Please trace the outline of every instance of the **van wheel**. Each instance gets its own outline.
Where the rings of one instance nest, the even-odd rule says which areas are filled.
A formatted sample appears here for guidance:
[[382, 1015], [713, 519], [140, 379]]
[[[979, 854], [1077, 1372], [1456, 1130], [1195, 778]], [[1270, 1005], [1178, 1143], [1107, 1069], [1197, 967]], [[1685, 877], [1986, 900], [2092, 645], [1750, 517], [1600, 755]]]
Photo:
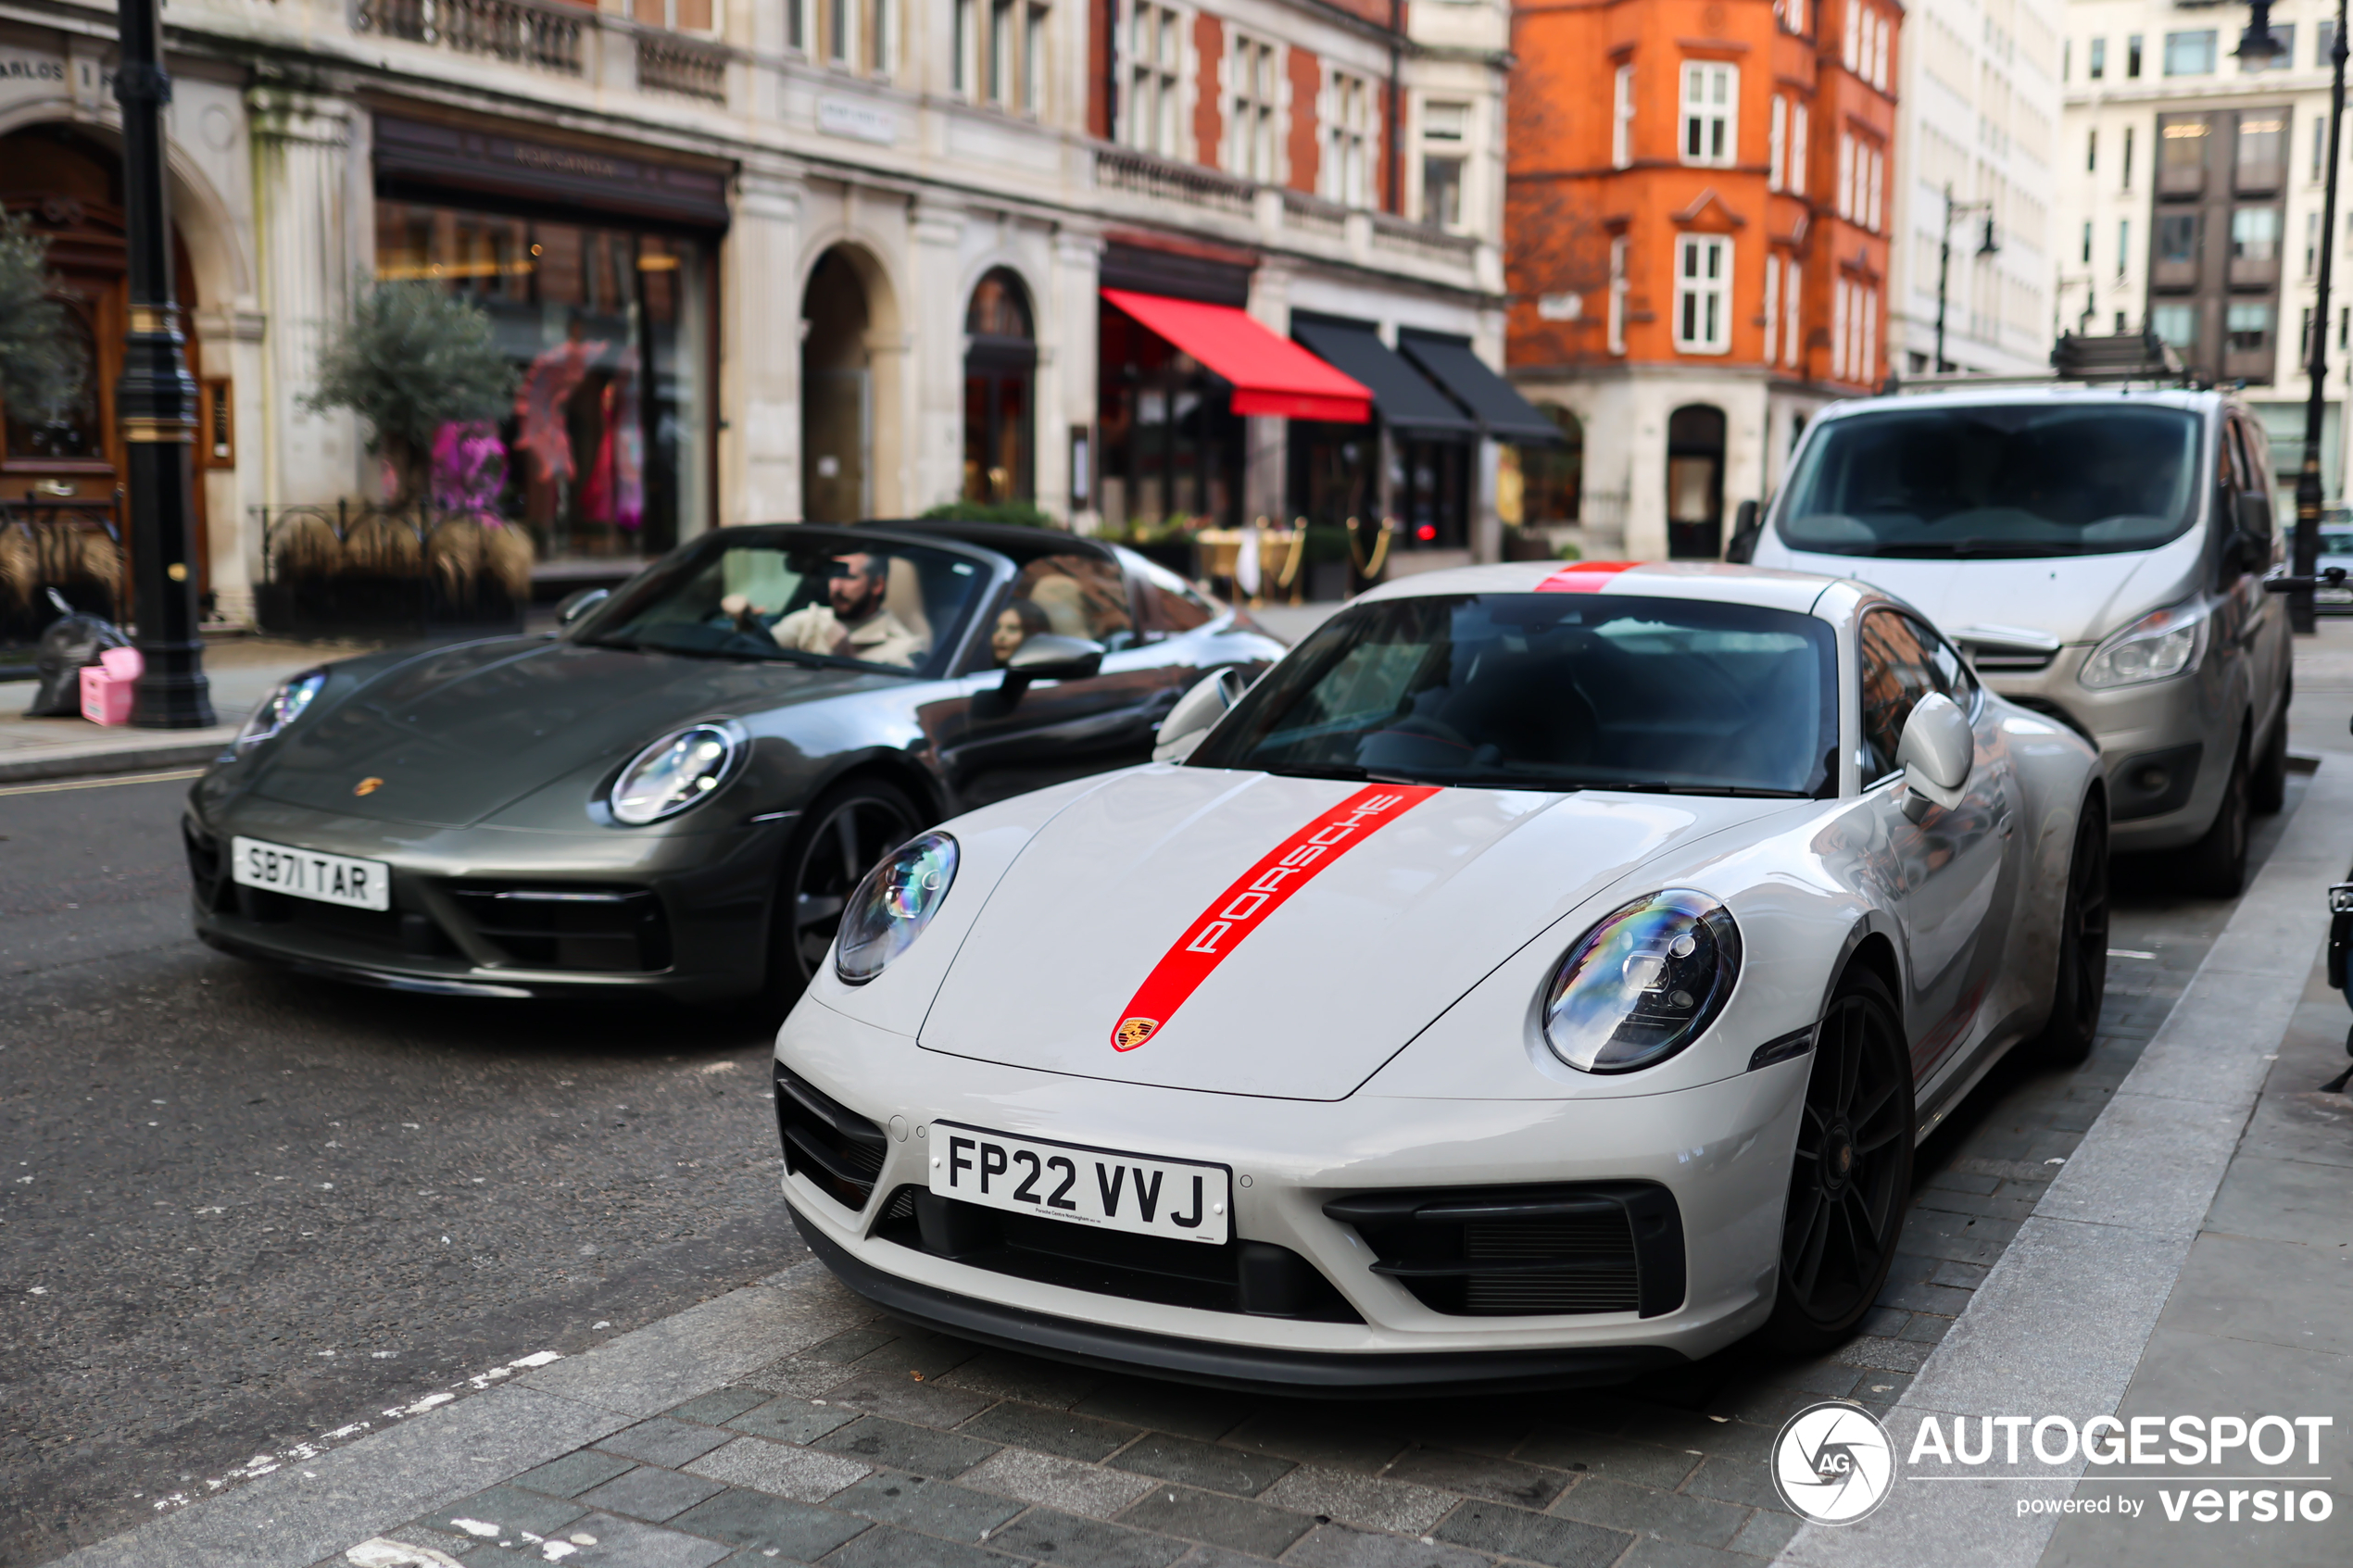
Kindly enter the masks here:
[[2093, 1047], [2104, 997], [2108, 966], [2108, 914], [2107, 826], [2104, 810], [2095, 798], [2086, 801], [2070, 866], [2052, 1008], [2045, 1029], [2033, 1044], [2032, 1052], [2040, 1065], [2072, 1068], [2085, 1061]]
[[2247, 859], [2251, 780], [2245, 745], [2237, 752], [2214, 819], [2205, 834], [2184, 853], [2187, 880], [2192, 890], [2208, 897], [2235, 898], [2244, 889]]
[[1872, 1307], [1890, 1270], [1908, 1199], [1916, 1116], [1911, 1064], [1893, 997], [1876, 974], [1857, 967], [1843, 978], [1818, 1031], [1803, 1105], [1784, 1214], [1776, 1297], [1764, 1338], [1780, 1349], [1818, 1354], [1842, 1341]]
[[2286, 711], [2284, 706], [2274, 722], [2272, 734], [2251, 772], [2249, 783], [2249, 806], [2254, 812], [2273, 815], [2284, 809], [2288, 771], [2288, 727]]

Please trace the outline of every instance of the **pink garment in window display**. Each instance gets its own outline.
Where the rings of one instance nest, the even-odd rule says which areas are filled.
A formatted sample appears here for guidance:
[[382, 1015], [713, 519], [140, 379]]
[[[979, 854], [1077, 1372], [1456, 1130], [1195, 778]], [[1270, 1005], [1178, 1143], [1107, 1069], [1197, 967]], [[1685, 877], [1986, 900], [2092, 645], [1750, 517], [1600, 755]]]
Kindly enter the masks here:
[[452, 422], [443, 424], [436, 433], [433, 453], [432, 491], [435, 506], [453, 514], [474, 517], [497, 526], [496, 505], [505, 483], [507, 449], [489, 421]]
[[639, 425], [635, 375], [625, 370], [602, 388], [600, 395], [601, 430], [598, 451], [582, 491], [581, 508], [588, 521], [615, 524], [625, 530], [636, 530], [643, 522], [642, 433]]
[[589, 366], [608, 346], [602, 342], [586, 342], [575, 336], [543, 352], [534, 359], [516, 393], [515, 410], [522, 428], [513, 445], [533, 457], [536, 478], [542, 484], [574, 478], [575, 463], [565, 419], [565, 407], [586, 375]]

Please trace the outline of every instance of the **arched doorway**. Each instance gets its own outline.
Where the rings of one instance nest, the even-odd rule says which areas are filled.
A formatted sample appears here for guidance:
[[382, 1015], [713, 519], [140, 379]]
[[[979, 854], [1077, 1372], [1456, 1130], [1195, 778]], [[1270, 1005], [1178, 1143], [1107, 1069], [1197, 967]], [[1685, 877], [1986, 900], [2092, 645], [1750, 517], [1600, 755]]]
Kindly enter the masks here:
[[[121, 372], [128, 304], [120, 161], [113, 148], [69, 126], [47, 123], [0, 136], [0, 207], [48, 243], [46, 266], [59, 285], [54, 296], [66, 306], [70, 351], [83, 370], [79, 393], [51, 410], [0, 408], [0, 506], [28, 522], [19, 539], [34, 540], [39, 586], [57, 586], [72, 603], [121, 618], [120, 574], [122, 441], [115, 412], [116, 383]], [[0, 585], [0, 614], [18, 633], [53, 618], [44, 594], [33, 591], [19, 607]], [[189, 255], [174, 232], [175, 289], [184, 329], [196, 303]], [[208, 587], [204, 486], [195, 486], [195, 561], [200, 588]], [[203, 383], [196, 345], [189, 332], [186, 350], [189, 370]], [[19, 609], [30, 613], [27, 626], [14, 626]]]
[[812, 273], [804, 296], [802, 363], [802, 516], [812, 521], [854, 521], [872, 514], [874, 385], [868, 338], [871, 317], [865, 278], [852, 252], [837, 245], [825, 252]]
[[965, 327], [963, 496], [969, 500], [986, 503], [1028, 501], [1034, 497], [1034, 383], [1037, 356], [1032, 315], [1026, 291], [1016, 274], [1000, 267], [983, 276], [969, 300]]
[[1723, 482], [1726, 420], [1721, 409], [1693, 404], [1674, 410], [1668, 423], [1667, 490], [1668, 556], [1676, 559], [1718, 559], [1722, 555]]

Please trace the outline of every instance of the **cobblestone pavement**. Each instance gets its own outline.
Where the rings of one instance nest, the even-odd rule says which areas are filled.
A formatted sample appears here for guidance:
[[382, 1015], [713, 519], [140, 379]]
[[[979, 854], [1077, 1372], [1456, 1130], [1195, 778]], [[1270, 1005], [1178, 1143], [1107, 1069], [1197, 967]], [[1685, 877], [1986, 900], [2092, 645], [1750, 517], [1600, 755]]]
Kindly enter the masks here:
[[[414, 1522], [333, 1564], [572, 1562], [582, 1568], [745, 1568], [820, 1561], [829, 1568], [1001, 1568], [1011, 1562], [1078, 1563], [1093, 1568], [1226, 1568], [1274, 1560], [1299, 1568], [1459, 1568], [1504, 1562], [1585, 1568], [1754, 1563], [1785, 1546], [1798, 1524], [1774, 1497], [1762, 1459], [1780, 1423], [1821, 1398], [1848, 1398], [1884, 1412], [1948, 1328], [2178, 997], [2233, 906], [2172, 896], [2162, 866], [2120, 865], [2109, 987], [2097, 1048], [2081, 1070], [2046, 1073], [2021, 1060], [2000, 1068], [1921, 1148], [1913, 1205], [1893, 1276], [1860, 1336], [1819, 1361], [1770, 1361], [1750, 1345], [1618, 1390], [1448, 1401], [1322, 1403], [1246, 1397], [1074, 1369], [909, 1328], [874, 1312], [812, 1270], [809, 1288], [837, 1292], [847, 1326], [797, 1354]], [[2276, 822], [2262, 825], [2259, 854], [2277, 839]]]

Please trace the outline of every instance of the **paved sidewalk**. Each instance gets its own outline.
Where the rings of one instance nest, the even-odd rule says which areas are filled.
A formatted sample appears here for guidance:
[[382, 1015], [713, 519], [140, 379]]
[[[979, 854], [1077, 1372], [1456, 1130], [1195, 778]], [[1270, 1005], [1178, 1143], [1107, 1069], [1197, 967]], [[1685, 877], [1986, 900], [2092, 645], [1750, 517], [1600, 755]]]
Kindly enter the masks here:
[[[2338, 1505], [2353, 1416], [2353, 1101], [2316, 1091], [2343, 1067], [2344, 1003], [2321, 980], [2316, 962], [2326, 928], [2324, 892], [2353, 858], [2353, 754], [2327, 755], [2285, 833], [2184, 994], [1980, 1286], [1976, 1298], [1885, 1417], [1901, 1471], [1881, 1510], [1851, 1527], [1806, 1526], [1780, 1558], [1813, 1568], [2000, 1568], [2000, 1564], [2353, 1562], [2353, 1512]], [[2247, 1457], [2091, 1467], [2079, 1450], [2059, 1463], [2000, 1453], [1981, 1469], [1911, 1459], [1928, 1419], [1947, 1432], [1994, 1420], [2161, 1416], [2153, 1449], [2170, 1453], [2182, 1436], [2171, 1417], [2328, 1417], [2333, 1428], [2315, 1434], [2318, 1461], [2270, 1469]], [[2326, 1499], [2323, 1519], [2257, 1523], [2253, 1495], [2296, 1475]], [[2213, 1521], [2169, 1518], [2167, 1499], [2196, 1496], [2210, 1481], [2219, 1487]], [[2070, 1499], [2108, 1505], [2107, 1514], [2052, 1512]]]
[[248, 637], [207, 645], [206, 668], [219, 725], [189, 732], [98, 726], [78, 717], [31, 719], [21, 716], [37, 687], [30, 681], [0, 682], [0, 783], [197, 765], [208, 761], [235, 736], [246, 715], [281, 680], [302, 670], [363, 650], [360, 646], [315, 645]]

